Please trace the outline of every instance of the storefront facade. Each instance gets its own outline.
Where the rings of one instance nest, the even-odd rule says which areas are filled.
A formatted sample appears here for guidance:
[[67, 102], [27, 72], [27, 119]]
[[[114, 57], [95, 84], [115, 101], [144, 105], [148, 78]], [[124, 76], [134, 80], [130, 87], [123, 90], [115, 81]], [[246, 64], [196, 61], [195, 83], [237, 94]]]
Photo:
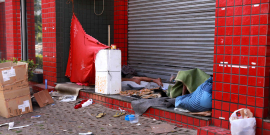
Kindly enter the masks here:
[[[257, 123], [257, 134], [266, 134], [270, 133], [270, 125], [267, 121], [269, 114], [269, 78], [270, 62], [269, 13], [269, 0], [222, 0], [193, 2], [193, 6], [190, 7], [188, 1], [183, 2], [179, 10], [173, 6], [181, 3], [170, 5], [170, 2], [163, 1], [166, 6], [154, 6], [160, 3], [144, 3], [143, 11], [139, 11], [140, 3], [135, 1], [119, 0], [109, 1], [105, 1], [105, 8], [103, 16], [96, 16], [92, 10], [94, 5], [93, 1], [86, 2], [82, 0], [74, 1], [74, 12], [78, 17], [86, 32], [106, 44], [108, 42], [107, 37], [107, 25], [111, 25], [111, 40], [122, 52], [122, 64], [133, 64], [143, 72], [150, 74], [156, 74], [159, 70], [163, 72], [162, 76], [174, 73], [178, 70], [180, 66], [186, 67], [191, 66], [195, 68], [205, 67], [207, 73], [212, 74], [214, 79], [213, 88], [213, 100], [212, 123], [214, 126], [229, 129], [229, 117], [232, 112], [240, 108], [248, 108], [254, 113]], [[42, 0], [43, 65], [43, 78], [48, 80], [49, 85], [54, 86], [54, 83], [68, 81], [64, 76], [69, 46], [69, 26], [72, 13], [72, 4], [67, 4], [65, 0]], [[8, 59], [14, 57], [21, 58], [20, 0], [6, 0], [0, 4], [0, 48], [3, 53], [1, 57]], [[34, 54], [31, 50], [33, 40], [30, 34], [28, 38], [28, 57], [34, 59]], [[96, 13], [102, 12], [102, 0], [96, 0], [97, 4]], [[175, 17], [168, 18], [161, 21], [160, 16], [165, 16], [175, 12], [177, 13]], [[31, 26], [31, 9], [27, 8], [28, 26]], [[160, 20], [147, 20], [148, 17], [155, 18], [155, 14]], [[193, 16], [188, 19], [182, 20], [177, 15], [187, 18]], [[198, 28], [202, 33], [196, 34]], [[106, 30], [95, 30], [93, 27]], [[204, 13], [205, 16], [200, 17], [200, 13]], [[147, 33], [147, 27], [152, 33]], [[166, 29], [163, 35], [161, 29]], [[176, 51], [171, 53], [169, 48]], [[194, 57], [187, 57], [190, 53]], [[162, 68], [158, 68], [157, 65], [162, 65]], [[208, 69], [210, 64], [213, 70]], [[27, 33], [32, 33], [29, 28]], [[156, 72], [151, 72], [151, 67]], [[82, 10], [85, 8], [91, 8], [88, 10]], [[193, 32], [187, 30], [193, 28]], [[5, 10], [2, 7], [4, 2]], [[212, 53], [211, 58], [207, 57]], [[152, 26], [151, 21], [155, 21]], [[165, 28], [170, 25], [170, 29]], [[177, 46], [177, 42], [182, 45]], [[181, 61], [177, 61], [178, 56]], [[140, 63], [140, 59], [145, 60]], [[204, 43], [201, 45], [196, 45], [200, 43]], [[226, 119], [220, 119], [221, 116]], [[164, 64], [167, 60], [168, 64]], [[191, 25], [184, 25], [187, 23]]]

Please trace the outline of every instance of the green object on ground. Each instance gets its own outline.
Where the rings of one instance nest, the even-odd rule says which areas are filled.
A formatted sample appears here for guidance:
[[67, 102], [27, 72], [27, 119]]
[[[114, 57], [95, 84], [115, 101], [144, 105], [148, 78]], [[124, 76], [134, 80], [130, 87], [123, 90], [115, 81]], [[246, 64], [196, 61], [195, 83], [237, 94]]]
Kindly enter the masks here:
[[20, 131], [16, 131], [16, 133], [21, 133], [22, 131], [21, 129]]
[[187, 88], [187, 89], [189, 92], [190, 93], [194, 92], [197, 88], [199, 86], [207, 80], [210, 76], [201, 70], [196, 68], [197, 69], [193, 69], [185, 71], [179, 71], [176, 78], [175, 79], [176, 82], [174, 86], [170, 85], [168, 88], [167, 96], [171, 98], [175, 98], [181, 95], [182, 95], [183, 83]]

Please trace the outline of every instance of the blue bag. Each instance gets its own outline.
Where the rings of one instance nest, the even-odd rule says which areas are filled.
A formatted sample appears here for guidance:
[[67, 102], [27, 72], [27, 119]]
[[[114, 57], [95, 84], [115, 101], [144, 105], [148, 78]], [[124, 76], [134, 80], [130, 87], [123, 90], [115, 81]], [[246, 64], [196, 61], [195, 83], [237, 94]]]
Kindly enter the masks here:
[[212, 77], [211, 77], [207, 80], [196, 89], [193, 93], [184, 95], [182, 96], [178, 96], [175, 101], [175, 107], [179, 107], [185, 109], [186, 109], [192, 112], [197, 112], [210, 111], [212, 108]]

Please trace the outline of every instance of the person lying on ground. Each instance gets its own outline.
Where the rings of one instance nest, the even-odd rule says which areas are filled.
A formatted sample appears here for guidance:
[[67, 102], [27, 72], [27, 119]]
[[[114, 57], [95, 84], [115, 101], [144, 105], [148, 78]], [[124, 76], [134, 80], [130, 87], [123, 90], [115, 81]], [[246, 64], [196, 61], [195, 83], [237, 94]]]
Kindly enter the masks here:
[[161, 80], [161, 78], [155, 78], [143, 77], [139, 77], [135, 76], [131, 78], [122, 78], [122, 81], [132, 81], [140, 85], [141, 81], [149, 82], [153, 82], [158, 84], [159, 86], [163, 86], [163, 84]]

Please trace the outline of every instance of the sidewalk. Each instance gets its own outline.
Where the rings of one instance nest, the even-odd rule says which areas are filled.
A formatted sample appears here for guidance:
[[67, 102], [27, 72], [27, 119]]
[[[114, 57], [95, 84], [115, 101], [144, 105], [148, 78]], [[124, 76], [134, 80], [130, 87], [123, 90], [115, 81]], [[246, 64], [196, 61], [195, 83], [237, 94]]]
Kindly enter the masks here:
[[[75, 110], [74, 108], [75, 102], [65, 103], [60, 102], [56, 100], [55, 105], [49, 105], [43, 108], [40, 108], [36, 105], [32, 105], [34, 106], [34, 112], [30, 113], [21, 116], [5, 119], [7, 118], [0, 117], [0, 124], [10, 122], [15, 122], [15, 127], [24, 125], [33, 124], [29, 127], [27, 127], [20, 129], [16, 129], [8, 131], [8, 126], [4, 126], [0, 127], [0, 134], [7, 135], [77, 135], [81, 133], [91, 132], [96, 135], [132, 135], [136, 134], [141, 135], [153, 134], [151, 129], [149, 125], [160, 124], [166, 122], [159, 121], [144, 117], [140, 117], [139, 122], [142, 125], [131, 124], [127, 121], [124, 120], [124, 115], [119, 118], [115, 118], [111, 117], [118, 111], [103, 106], [99, 104], [94, 104], [87, 107]], [[162, 135], [196, 135], [198, 131], [189, 129], [176, 127], [176, 132], [161, 134]], [[104, 112], [107, 114], [102, 118], [98, 119], [94, 116], [100, 112]], [[35, 115], [41, 115], [40, 118], [31, 119], [31, 116]]]

